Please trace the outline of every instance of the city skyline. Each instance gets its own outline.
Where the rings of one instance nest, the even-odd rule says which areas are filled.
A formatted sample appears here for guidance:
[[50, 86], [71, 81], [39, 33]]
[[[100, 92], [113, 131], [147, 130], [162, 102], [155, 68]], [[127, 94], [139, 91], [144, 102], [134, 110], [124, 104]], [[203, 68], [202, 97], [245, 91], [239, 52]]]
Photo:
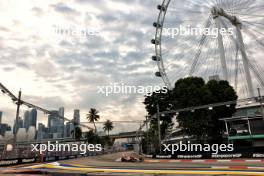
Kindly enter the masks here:
[[[65, 135], [69, 137], [68, 133], [67, 133], [65, 128], [69, 128], [70, 132], [73, 129], [74, 123], [78, 126], [84, 122], [80, 122], [80, 110], [78, 109], [73, 109], [72, 115], [70, 118], [64, 116], [64, 112], [65, 108], [61, 107], [57, 110], [51, 110], [51, 114], [47, 115], [47, 120], [43, 122], [44, 121], [38, 121], [38, 115], [37, 117], [38, 111], [34, 108], [30, 108], [24, 111], [20, 112], [21, 115], [18, 117], [18, 124], [17, 126], [15, 118], [12, 124], [8, 124], [11, 128], [12, 133], [15, 133], [15, 129], [18, 130], [17, 128], [25, 128], [26, 132], [30, 127], [36, 127], [34, 128], [38, 131], [40, 127], [40, 131], [43, 128], [50, 128], [53, 126], [56, 131], [57, 131], [58, 126], [59, 128], [61, 126], [59, 124], [63, 125], [64, 130], [61, 131], [61, 137]], [[103, 128], [102, 123], [98, 123], [100, 124], [97, 124], [99, 128], [99, 132], [104, 132]], [[71, 121], [65, 121], [65, 119], [59, 117], [64, 117], [70, 120]], [[89, 130], [90, 129], [83, 128], [84, 132]], [[0, 115], [2, 115], [2, 117], [4, 113], [0, 110]], [[7, 125], [4, 123], [0, 123], [1, 124]], [[59, 137], [53, 137], [56, 138], [61, 138]], [[87, 121], [85, 124], [87, 125]], [[92, 127], [92, 123], [90, 126]]]
[[[86, 3], [85, 1], [76, 0], [71, 2], [55, 1], [48, 1], [39, 4], [31, 1], [17, 2], [0, 2], [1, 10], [0, 14], [2, 22], [0, 28], [0, 34], [6, 42], [1, 44], [3, 48], [8, 48], [0, 61], [1, 82], [16, 95], [21, 87], [22, 91], [22, 99], [50, 110], [57, 109], [61, 106], [65, 106], [65, 117], [72, 117], [72, 109], [80, 109], [81, 121], [86, 121], [85, 116], [91, 108], [95, 108], [100, 112], [101, 120], [124, 120], [128, 119], [143, 120], [146, 113], [143, 103], [144, 94], [122, 95], [112, 95], [107, 97], [97, 93], [97, 86], [107, 86], [113, 83], [123, 83], [136, 86], [141, 85], [145, 86], [154, 85], [163, 86], [162, 80], [156, 78], [154, 74], [156, 70], [155, 65], [151, 60], [153, 49], [149, 42], [155, 31], [149, 22], [154, 20], [156, 5], [153, 1], [147, 2], [98, 1]], [[93, 28], [99, 31], [100, 36], [90, 36], [86, 39], [63, 36], [57, 36], [52, 32], [56, 26], [72, 26], [76, 28]], [[16, 110], [10, 98], [0, 95], [0, 109], [5, 112], [3, 121], [12, 125]], [[40, 121], [46, 124], [47, 118], [40, 114]], [[138, 10], [135, 6], [145, 12], [139, 15]], [[127, 125], [120, 125], [120, 129], [126, 129]], [[4, 20], [4, 16], [9, 16], [9, 21]], [[128, 26], [135, 25], [133, 30]], [[142, 41], [139, 46], [137, 39]], [[109, 24], [108, 27], [101, 24]], [[22, 111], [27, 110], [23, 106]], [[131, 15], [136, 15], [132, 19]]]
[[67, 1], [59, 0], [0, 0], [0, 139], [0, 174], [19, 175], [129, 175], [264, 175], [264, 49], [264, 19], [264, 0], [140, 0], [71, 0]]
[[[87, 122], [85, 117], [90, 108], [96, 108], [100, 113], [102, 122], [107, 119], [116, 120], [143, 120], [147, 114], [143, 102], [144, 94], [115, 94], [108, 96], [98, 93], [98, 86], [106, 86], [116, 83], [138, 86], [164, 86], [163, 80], [154, 75], [158, 69], [155, 62], [150, 59], [154, 53], [154, 46], [150, 44], [150, 40], [155, 36], [155, 29], [152, 24], [157, 18], [158, 12], [157, 8], [158, 0], [141, 2], [137, 1], [108, 1], [100, 0], [96, 2], [81, 0], [75, 0], [66, 3], [59, 0], [53, 1], [49, 0], [42, 3], [26, 0], [22, 2], [9, 1], [0, 3], [0, 14], [2, 22], [0, 26], [0, 34], [3, 40], [0, 44], [4, 51], [0, 63], [1, 82], [17, 96], [18, 90], [22, 88], [22, 99], [50, 110], [57, 109], [61, 106], [65, 107], [65, 117], [72, 117], [73, 109], [80, 108], [80, 121]], [[12, 125], [15, 117], [16, 108], [8, 96], [0, 95], [0, 110], [4, 111], [3, 122]], [[98, 33], [95, 35], [81, 36], [70, 34], [63, 35], [55, 33], [62, 30], [93, 30]], [[135, 129], [135, 125], [128, 126], [121, 124], [114, 130], [123, 130], [128, 128]], [[40, 123], [47, 123], [47, 116], [40, 113], [39, 119]], [[183, 68], [174, 63], [171, 69], [179, 70]], [[188, 8], [197, 8], [197, 4], [193, 0]], [[180, 46], [176, 51], [180, 58], [183, 53], [178, 51], [185, 49]], [[255, 56], [262, 65], [262, 54]], [[179, 18], [183, 20], [190, 15], [184, 14]], [[26, 111], [28, 107], [21, 107], [22, 112]], [[183, 22], [175, 22], [175, 28]], [[184, 65], [192, 65], [187, 59]], [[179, 1], [173, 4], [176, 8]], [[256, 44], [255, 40], [251, 45]], [[246, 37], [245, 40], [251, 41]], [[139, 14], [138, 11], [144, 12]]]
[[1, 123], [1, 118], [3, 113], [0, 110], [0, 132], [1, 138], [2, 138], [11, 133], [15, 134], [14, 135], [19, 133], [20, 137], [19, 140], [26, 140], [22, 137], [26, 137], [26, 135], [21, 133], [26, 133], [31, 130], [32, 133], [32, 127], [36, 130], [35, 140], [52, 139], [67, 138], [72, 137], [72, 132], [74, 129], [74, 125], [75, 123], [78, 127], [80, 124], [80, 114], [79, 116], [80, 110], [78, 109], [74, 109], [72, 118], [69, 122], [68, 120], [65, 124], [65, 119], [60, 117], [64, 117], [64, 107], [61, 107], [57, 110], [52, 110], [48, 117], [47, 123], [44, 123], [38, 122], [38, 113], [36, 108], [31, 108], [23, 112], [19, 113], [24, 115], [18, 117], [17, 122], [15, 119], [12, 127], [7, 124], [3, 123]]
[[[22, 120], [23, 122], [22, 126], [28, 129], [31, 126], [37, 127], [37, 124], [42, 122], [37, 122], [38, 112], [36, 108], [29, 108], [29, 109], [22, 111], [20, 111], [19, 120]], [[64, 117], [64, 107], [61, 107], [57, 110], [51, 110], [51, 112], [57, 112], [57, 116], [60, 117]], [[75, 115], [77, 111], [79, 114], [80, 110], [78, 109], [73, 109], [71, 120], [74, 121], [76, 116]], [[5, 113], [4, 111], [0, 111], [0, 125], [2, 122], [1, 120]], [[65, 120], [64, 119], [60, 119], [58, 120], [62, 122], [60, 123], [66, 124]], [[13, 123], [9, 124], [10, 125], [15, 125], [15, 117]], [[45, 125], [48, 125], [48, 120], [47, 120]], [[80, 121], [80, 117], [79, 115], [79, 119]], [[77, 123], [80, 124], [80, 123], [81, 122]], [[77, 118], [78, 120], [78, 117]]]

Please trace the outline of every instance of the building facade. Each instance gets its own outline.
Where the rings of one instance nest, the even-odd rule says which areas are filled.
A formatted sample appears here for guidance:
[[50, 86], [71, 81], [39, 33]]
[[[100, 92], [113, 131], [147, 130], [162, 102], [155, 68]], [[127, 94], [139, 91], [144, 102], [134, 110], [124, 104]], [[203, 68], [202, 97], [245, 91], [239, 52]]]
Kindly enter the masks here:
[[3, 112], [0, 111], [0, 125], [2, 122], [2, 118]]
[[40, 123], [38, 123], [38, 126], [37, 139], [38, 140], [48, 139], [49, 136], [47, 135], [49, 134], [48, 131], [49, 131], [48, 128], [46, 128], [44, 124]]
[[18, 121], [17, 124], [15, 119], [14, 121], [13, 130], [13, 134], [15, 134], [18, 130], [19, 128], [23, 128], [23, 119], [20, 117], [18, 117]]
[[49, 113], [48, 119], [48, 123], [49, 135], [48, 135], [50, 139], [64, 138], [63, 137], [64, 129], [64, 125], [59, 117], [60, 117], [59, 115], [59, 111], [54, 110], [53, 112], [52, 110], [50, 115]]
[[75, 109], [74, 111], [73, 120], [76, 126], [80, 125], [80, 110], [79, 109]]
[[29, 127], [32, 126], [36, 128], [37, 122], [37, 110], [36, 109], [32, 109], [29, 114]]
[[23, 127], [27, 130], [29, 128], [30, 124], [30, 113], [28, 110], [24, 112], [24, 113], [23, 124], [24, 122]]
[[65, 128], [65, 137], [69, 138], [70, 137], [72, 136], [72, 132], [74, 129], [74, 124], [71, 122], [67, 122]]

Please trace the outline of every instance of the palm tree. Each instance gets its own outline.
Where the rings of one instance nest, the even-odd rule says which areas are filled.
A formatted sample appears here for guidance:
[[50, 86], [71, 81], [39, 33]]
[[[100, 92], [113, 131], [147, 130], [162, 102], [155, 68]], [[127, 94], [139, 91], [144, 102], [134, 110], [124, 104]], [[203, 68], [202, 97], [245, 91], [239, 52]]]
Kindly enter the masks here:
[[114, 128], [113, 123], [112, 121], [108, 120], [104, 123], [104, 128], [103, 126], [104, 131], [107, 131], [108, 133], [108, 137], [109, 135], [109, 131], [110, 131]]
[[86, 116], [86, 118], [87, 118], [89, 122], [94, 124], [95, 133], [97, 133], [97, 131], [95, 123], [97, 121], [101, 118], [100, 117], [98, 114], [100, 112], [95, 109], [96, 108], [91, 108], [89, 112]]

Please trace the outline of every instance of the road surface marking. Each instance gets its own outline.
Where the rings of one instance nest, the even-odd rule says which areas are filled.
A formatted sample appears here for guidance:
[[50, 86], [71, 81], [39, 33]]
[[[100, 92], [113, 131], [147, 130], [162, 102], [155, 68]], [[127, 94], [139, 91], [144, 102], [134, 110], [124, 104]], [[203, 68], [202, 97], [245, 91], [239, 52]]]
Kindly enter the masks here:
[[[57, 164], [59, 163], [48, 163], [50, 164], [37, 165], [38, 167], [50, 169], [59, 169], [63, 171], [70, 171], [89, 172], [102, 172], [121, 173], [135, 173], [154, 174], [183, 174], [202, 175], [200, 174], [209, 175], [218, 175], [223, 174], [228, 175], [226, 174], [233, 175], [242, 175], [249, 176], [247, 175], [263, 176], [264, 174], [262, 170], [258, 172], [256, 171], [229, 171], [215, 170], [211, 171], [199, 170], [192, 171], [188, 170], [148, 170], [128, 169], [117, 169], [97, 168], [91, 168], [87, 167], [83, 168], [71, 167], [69, 164], [67, 167], [59, 165]], [[221, 167], [213, 167], [216, 169], [228, 169], [225, 167], [226, 168], [219, 166]], [[234, 167], [232, 168], [239, 169], [238, 167]], [[30, 168], [36, 168], [34, 166]], [[245, 168], [243, 167], [239, 167], [243, 169]]]

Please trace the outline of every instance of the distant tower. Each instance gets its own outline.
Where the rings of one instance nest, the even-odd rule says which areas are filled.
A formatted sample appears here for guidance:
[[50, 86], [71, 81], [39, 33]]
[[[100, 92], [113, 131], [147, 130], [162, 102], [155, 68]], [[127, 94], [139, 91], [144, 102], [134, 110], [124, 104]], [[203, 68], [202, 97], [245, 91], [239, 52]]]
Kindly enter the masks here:
[[37, 111], [35, 108], [30, 111], [29, 120], [29, 126], [34, 126], [36, 129], [37, 119]]
[[38, 123], [38, 129], [37, 136], [37, 140], [47, 139], [48, 137], [48, 128], [46, 128], [44, 124], [40, 123]]
[[220, 80], [220, 79], [219, 75], [211, 75], [213, 76], [209, 76], [209, 80], [221, 81]]
[[67, 122], [65, 128], [65, 137], [71, 137], [72, 135], [72, 131], [74, 130], [74, 126], [72, 122]]
[[76, 125], [79, 125], [80, 123], [80, 110], [79, 109], [75, 109], [74, 111], [73, 120]]
[[[60, 127], [62, 130], [62, 134], [63, 132], [62, 137], [66, 136], [65, 135], [64, 130], [64, 118], [60, 118]], [[64, 117], [64, 107], [60, 107], [59, 110], [59, 117]]]
[[14, 120], [13, 130], [13, 134], [15, 134], [15, 132], [17, 132], [19, 128], [23, 128], [23, 120], [20, 116], [18, 119], [18, 124], [16, 124], [16, 120]]
[[3, 114], [0, 110], [0, 124], [2, 124], [2, 114]]
[[24, 116], [24, 120], [23, 118], [24, 123], [23, 127], [27, 129], [26, 130], [29, 128], [30, 124], [30, 113], [27, 109], [27, 111], [25, 111]]
[[[59, 116], [61, 117], [64, 117], [64, 107], [60, 107], [59, 110]], [[64, 119], [62, 118], [61, 121], [62, 125], [64, 125]]]
[[63, 136], [64, 131], [64, 127], [62, 126], [61, 119], [59, 117], [59, 111], [55, 110], [53, 112], [52, 110], [48, 117], [48, 122], [49, 134], [49, 138], [53, 139], [62, 138]]

